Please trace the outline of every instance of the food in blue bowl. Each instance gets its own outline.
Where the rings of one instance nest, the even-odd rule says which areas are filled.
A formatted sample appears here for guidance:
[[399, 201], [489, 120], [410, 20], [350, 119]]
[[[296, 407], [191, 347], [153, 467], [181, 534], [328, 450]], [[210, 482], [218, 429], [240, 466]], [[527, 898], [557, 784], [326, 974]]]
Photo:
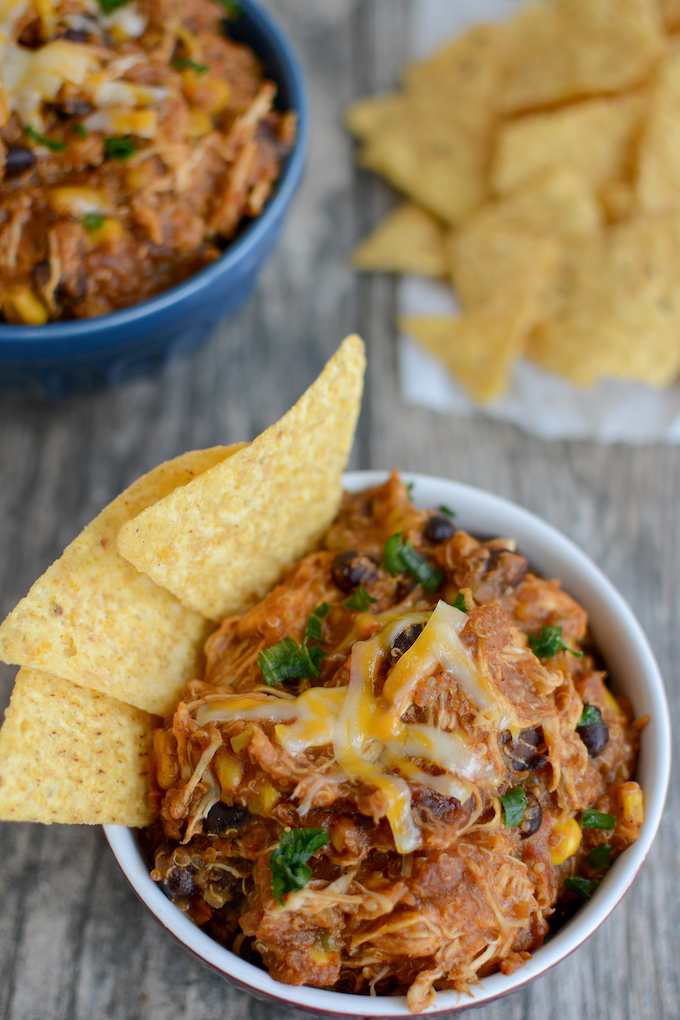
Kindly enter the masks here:
[[270, 16], [249, 0], [228, 11], [213, 0], [192, 0], [179, 6], [172, 0], [88, 0], [57, 4], [46, 15], [20, 1], [10, 5], [0, 73], [6, 102], [0, 113], [0, 280], [0, 388], [55, 395], [95, 384], [111, 385], [159, 365], [171, 355], [199, 345], [220, 317], [235, 311], [250, 294], [263, 261], [272, 248], [302, 172], [307, 136], [306, 96], [302, 72], [292, 48]]

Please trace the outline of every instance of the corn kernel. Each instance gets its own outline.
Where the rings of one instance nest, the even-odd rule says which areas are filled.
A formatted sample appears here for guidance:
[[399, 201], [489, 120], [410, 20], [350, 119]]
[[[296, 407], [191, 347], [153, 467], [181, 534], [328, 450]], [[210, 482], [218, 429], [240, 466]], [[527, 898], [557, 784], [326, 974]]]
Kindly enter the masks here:
[[213, 122], [210, 115], [204, 111], [196, 110], [190, 110], [189, 114], [187, 132], [188, 137], [200, 137], [210, 132], [213, 128]]
[[71, 186], [50, 189], [47, 196], [49, 204], [55, 212], [73, 216], [79, 218], [92, 213], [98, 214], [106, 212], [110, 204], [105, 194], [98, 190], [86, 187]]
[[604, 698], [605, 708], [610, 712], [614, 714], [621, 715], [621, 709], [618, 703], [609, 689], [605, 686], [605, 694]]
[[218, 754], [214, 760], [214, 765], [223, 795], [231, 795], [238, 787], [243, 775], [243, 771], [239, 762], [225, 755]]
[[175, 739], [172, 734], [157, 729], [154, 733], [154, 754], [156, 765], [156, 778], [159, 786], [164, 790], [170, 789], [179, 777], [179, 765], [176, 755], [172, 753], [174, 749]]
[[309, 951], [309, 955], [313, 962], [320, 966], [324, 966], [330, 962], [330, 954], [323, 949], [318, 943], [315, 943], [311, 950]]
[[264, 782], [257, 791], [248, 797], [247, 806], [251, 814], [256, 815], [263, 815], [269, 812], [280, 799], [281, 795], [271, 784]]
[[45, 324], [49, 317], [48, 309], [37, 295], [27, 286], [19, 286], [4, 291], [0, 298], [0, 304], [5, 318], [9, 323], [39, 326]]
[[97, 245], [105, 243], [112, 243], [125, 239], [125, 230], [120, 221], [114, 218], [107, 217], [103, 220], [102, 224], [96, 227], [86, 227], [88, 235], [93, 242]]
[[624, 817], [639, 825], [643, 824], [644, 820], [643, 794], [637, 783], [630, 782], [623, 785], [622, 790], [622, 806]]
[[190, 104], [210, 114], [217, 114], [226, 108], [231, 100], [232, 92], [228, 83], [222, 79], [211, 75], [199, 75], [192, 69], [185, 69], [182, 73], [184, 93]]
[[561, 864], [576, 853], [580, 845], [582, 837], [581, 828], [574, 817], [558, 819], [553, 822], [552, 831], [549, 838], [551, 862], [556, 866]]
[[250, 742], [253, 731], [252, 727], [247, 726], [243, 731], [230, 739], [231, 746], [234, 752], [237, 754], [244, 750]]

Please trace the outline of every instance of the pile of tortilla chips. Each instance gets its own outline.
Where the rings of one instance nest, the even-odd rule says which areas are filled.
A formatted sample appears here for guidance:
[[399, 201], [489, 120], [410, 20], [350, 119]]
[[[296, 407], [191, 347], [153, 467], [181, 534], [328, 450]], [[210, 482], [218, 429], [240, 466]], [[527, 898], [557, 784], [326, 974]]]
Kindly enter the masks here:
[[500, 397], [510, 384], [514, 362], [521, 355], [585, 388], [605, 378], [635, 380], [658, 388], [673, 383], [680, 370], [680, 33], [680, 0], [537, 0], [503, 23], [475, 26], [424, 61], [406, 67], [402, 91], [358, 101], [347, 110], [347, 125], [360, 141], [359, 160], [410, 196], [354, 253], [357, 268], [450, 277], [462, 310], [458, 317], [405, 316], [399, 325], [444, 362], [458, 381], [481, 403]]
[[252, 442], [187, 453], [157, 467], [128, 488], [98, 515], [36, 583], [0, 627], [0, 659], [21, 666], [0, 736], [0, 819], [51, 822], [107, 823], [140, 826], [150, 823], [148, 766], [154, 725], [177, 704], [186, 680], [201, 675], [203, 644], [218, 619], [244, 610], [264, 596], [289, 564], [312, 549], [335, 517], [341, 499], [342, 475], [351, 448], [361, 397], [365, 360], [362, 340], [351, 335], [345, 341], [298, 403], [279, 421]]

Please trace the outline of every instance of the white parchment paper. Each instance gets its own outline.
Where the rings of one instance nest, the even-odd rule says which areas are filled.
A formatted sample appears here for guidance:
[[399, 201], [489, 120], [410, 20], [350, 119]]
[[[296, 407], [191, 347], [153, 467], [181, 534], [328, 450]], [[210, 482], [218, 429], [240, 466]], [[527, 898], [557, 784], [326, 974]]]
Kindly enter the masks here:
[[[611, 380], [585, 392], [521, 359], [515, 370], [513, 385], [504, 398], [484, 408], [482, 413], [497, 420], [509, 422], [528, 432], [546, 439], [591, 439], [637, 445], [657, 442], [680, 443], [680, 384], [665, 390], [658, 390], [639, 384]], [[411, 339], [403, 335], [398, 338], [398, 358], [401, 393], [407, 402], [447, 413], [468, 416], [481, 412], [442, 366]], [[520, 4], [522, 0], [414, 0], [411, 39], [411, 58], [426, 56], [445, 40], [475, 22], [508, 17]], [[457, 309], [452, 291], [444, 285], [418, 277], [401, 277], [398, 288], [399, 314], [453, 314]]]

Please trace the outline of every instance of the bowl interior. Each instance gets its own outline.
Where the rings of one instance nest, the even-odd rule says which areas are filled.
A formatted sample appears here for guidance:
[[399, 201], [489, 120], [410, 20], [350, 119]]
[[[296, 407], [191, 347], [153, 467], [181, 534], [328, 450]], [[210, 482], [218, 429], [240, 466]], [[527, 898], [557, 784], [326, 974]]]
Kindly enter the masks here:
[[[594, 637], [609, 667], [613, 690], [630, 698], [637, 716], [649, 714], [651, 721], [641, 734], [641, 748], [636, 777], [644, 790], [645, 820], [639, 840], [619, 857], [595, 894], [524, 966], [511, 975], [494, 974], [472, 989], [472, 999], [452, 991], [439, 992], [434, 1006], [425, 1012], [432, 1015], [462, 1010], [515, 991], [574, 951], [606, 918], [629, 887], [645, 859], [659, 825], [668, 783], [670, 763], [670, 738], [669, 717], [662, 679], [646, 638], [628, 605], [596, 566], [583, 552], [549, 524], [513, 503], [469, 486], [427, 476], [404, 473], [405, 481], [414, 482], [412, 497], [417, 507], [428, 508], [445, 504], [456, 512], [456, 524], [478, 537], [514, 537], [533, 569], [544, 576], [560, 578], [565, 589], [588, 610]], [[384, 1017], [410, 1016], [404, 997], [364, 997], [306, 987], [285, 986], [273, 980], [267, 973], [235, 956], [197, 928], [170, 902], [151, 879], [132, 830], [117, 826], [105, 826], [106, 837], [127, 879], [155, 916], [183, 945], [223, 975], [257, 995], [316, 1013], [339, 1016]], [[387, 477], [385, 472], [355, 472], [345, 475], [345, 487], [353, 492], [380, 483]]]

